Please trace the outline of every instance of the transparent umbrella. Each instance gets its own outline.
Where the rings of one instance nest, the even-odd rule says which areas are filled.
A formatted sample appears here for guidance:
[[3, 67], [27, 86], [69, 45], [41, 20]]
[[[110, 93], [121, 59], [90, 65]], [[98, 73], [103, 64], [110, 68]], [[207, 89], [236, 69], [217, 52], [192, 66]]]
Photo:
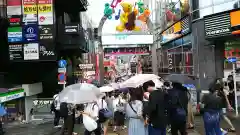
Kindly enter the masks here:
[[76, 104], [80, 104], [92, 102], [97, 101], [98, 97], [100, 94], [100, 89], [93, 85], [94, 84], [82, 83], [77, 83], [79, 84], [74, 84], [66, 87], [63, 91], [58, 94], [60, 102], [64, 102]]

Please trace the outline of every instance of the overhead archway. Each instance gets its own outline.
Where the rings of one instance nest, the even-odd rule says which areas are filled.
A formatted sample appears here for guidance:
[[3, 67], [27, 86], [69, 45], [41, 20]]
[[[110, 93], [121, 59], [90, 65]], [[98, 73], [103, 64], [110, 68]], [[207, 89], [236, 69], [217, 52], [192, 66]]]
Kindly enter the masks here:
[[[104, 85], [104, 64], [103, 66], [104, 60], [104, 55], [102, 43], [102, 39], [103, 27], [105, 23], [108, 19], [109, 15], [103, 15], [99, 23], [98, 28], [98, 40], [99, 42], [98, 47], [98, 51], [100, 52], [97, 52], [99, 56], [99, 74], [100, 84]], [[146, 23], [148, 28], [148, 33], [149, 31], [152, 35], [154, 31], [154, 26], [152, 22], [148, 16], [146, 19]], [[152, 51], [152, 55], [156, 55], [156, 48], [152, 45], [151, 49]], [[157, 71], [157, 69], [153, 69], [153, 71]], [[154, 59], [154, 57], [151, 58]]]

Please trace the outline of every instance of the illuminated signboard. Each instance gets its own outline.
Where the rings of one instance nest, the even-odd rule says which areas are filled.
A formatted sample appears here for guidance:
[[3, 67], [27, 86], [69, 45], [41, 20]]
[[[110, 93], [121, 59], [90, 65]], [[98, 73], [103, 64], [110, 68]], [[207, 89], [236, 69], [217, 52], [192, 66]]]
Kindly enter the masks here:
[[178, 22], [177, 22], [170, 27], [161, 34], [162, 38], [161, 43], [165, 43], [180, 37], [184, 35], [189, 33], [190, 31], [190, 25], [189, 16], [188, 16], [184, 18]]

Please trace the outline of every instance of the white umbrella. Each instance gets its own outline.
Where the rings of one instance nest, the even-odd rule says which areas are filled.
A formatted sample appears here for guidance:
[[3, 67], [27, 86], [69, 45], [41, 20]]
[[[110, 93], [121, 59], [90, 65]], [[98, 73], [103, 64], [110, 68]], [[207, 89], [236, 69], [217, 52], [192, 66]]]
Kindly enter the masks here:
[[119, 89], [119, 84], [117, 83], [111, 83], [107, 86], [109, 86], [115, 89]]
[[109, 86], [103, 86], [99, 88], [101, 93], [108, 92], [110, 92], [116, 89], [112, 88], [114, 87]]
[[163, 86], [163, 82], [158, 79], [154, 79], [153, 82], [155, 83], [155, 87], [158, 88], [162, 88]]
[[98, 97], [98, 96], [100, 93], [100, 89], [95, 86], [91, 84], [85, 83], [77, 83], [79, 84], [74, 84], [66, 87], [63, 91], [59, 93], [58, 97], [59, 97], [60, 102], [65, 102], [69, 103], [78, 104], [87, 103], [97, 101]]
[[138, 87], [144, 83], [151, 80], [159, 79], [160, 77], [154, 74], [138, 74], [134, 76], [121, 83], [120, 84], [120, 88], [124, 88], [129, 87], [135, 88]]

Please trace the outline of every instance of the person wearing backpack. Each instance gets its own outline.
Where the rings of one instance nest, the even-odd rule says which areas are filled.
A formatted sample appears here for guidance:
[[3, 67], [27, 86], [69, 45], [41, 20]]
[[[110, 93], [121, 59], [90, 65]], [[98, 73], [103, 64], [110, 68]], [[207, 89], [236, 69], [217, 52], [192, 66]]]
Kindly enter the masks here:
[[168, 113], [169, 119], [171, 126], [171, 131], [172, 135], [178, 135], [178, 131], [179, 133], [180, 131], [181, 135], [187, 135], [187, 130], [186, 132], [187, 126], [186, 128], [187, 116], [187, 108], [189, 99], [188, 96], [188, 89], [185, 87], [180, 83], [176, 82], [172, 82], [172, 88], [168, 90]]

